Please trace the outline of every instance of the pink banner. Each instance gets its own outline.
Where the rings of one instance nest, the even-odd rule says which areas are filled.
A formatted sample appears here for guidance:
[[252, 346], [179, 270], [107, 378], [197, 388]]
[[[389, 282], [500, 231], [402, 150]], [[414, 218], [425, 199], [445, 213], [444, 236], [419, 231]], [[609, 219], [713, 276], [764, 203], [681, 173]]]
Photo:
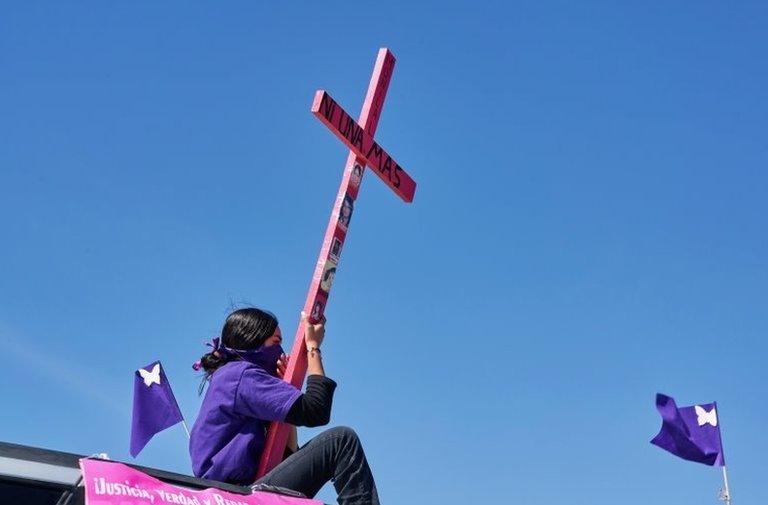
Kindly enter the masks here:
[[242, 495], [213, 488], [201, 490], [192, 490], [168, 484], [123, 464], [114, 462], [90, 459], [80, 459], [85, 489], [85, 505], [162, 505], [167, 504], [180, 505], [323, 505], [319, 500], [301, 499], [263, 492], [255, 492], [250, 495]]

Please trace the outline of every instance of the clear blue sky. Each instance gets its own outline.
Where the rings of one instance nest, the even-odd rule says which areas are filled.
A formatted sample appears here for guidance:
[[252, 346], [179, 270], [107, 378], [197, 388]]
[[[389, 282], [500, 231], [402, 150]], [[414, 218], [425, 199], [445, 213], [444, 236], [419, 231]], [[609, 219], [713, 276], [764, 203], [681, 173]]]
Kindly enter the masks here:
[[[192, 365], [218, 330], [232, 302], [250, 302], [274, 310], [292, 336], [344, 163], [345, 149], [308, 111], [315, 89], [326, 88], [346, 109], [357, 115], [378, 47], [387, 45], [399, 57], [377, 137], [419, 183], [415, 203], [405, 206], [371, 172], [366, 176], [331, 299], [325, 358], [328, 373], [339, 382], [332, 423], [354, 426], [366, 445], [384, 503], [713, 504], [720, 483], [718, 470], [677, 459], [647, 443], [661, 425], [652, 400], [660, 390], [684, 405], [718, 400], [736, 504], [765, 504], [768, 328], [768, 192], [767, 7], [765, 2], [537, 2], [330, 3], [264, 2], [22, 2], [5, 6], [0, 21], [0, 334], [3, 352], [1, 440], [82, 453], [107, 452], [113, 459], [127, 459], [133, 370], [156, 359], [163, 360], [185, 416], [194, 421], [200, 401]], [[191, 470], [181, 427], [160, 434], [138, 458], [138, 463], [187, 473]]]

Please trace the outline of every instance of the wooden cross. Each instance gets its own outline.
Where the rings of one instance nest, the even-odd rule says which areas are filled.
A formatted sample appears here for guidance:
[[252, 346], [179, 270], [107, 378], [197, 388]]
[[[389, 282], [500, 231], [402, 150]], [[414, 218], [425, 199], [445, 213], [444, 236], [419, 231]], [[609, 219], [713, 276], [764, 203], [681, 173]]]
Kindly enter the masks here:
[[[350, 150], [339, 189], [312, 278], [303, 311], [308, 314], [310, 323], [316, 323], [323, 320], [332, 284], [338, 265], [366, 165], [370, 167], [404, 202], [412, 202], [417, 184], [373, 138], [379, 119], [394, 67], [395, 58], [387, 48], [380, 48], [359, 120], [355, 122], [324, 90], [317, 90], [311, 110]], [[282, 423], [271, 423], [256, 478], [264, 475], [282, 461], [290, 427]], [[301, 389], [307, 370], [307, 359], [304, 339], [305, 327], [301, 322], [295, 335], [293, 347], [284, 380]]]

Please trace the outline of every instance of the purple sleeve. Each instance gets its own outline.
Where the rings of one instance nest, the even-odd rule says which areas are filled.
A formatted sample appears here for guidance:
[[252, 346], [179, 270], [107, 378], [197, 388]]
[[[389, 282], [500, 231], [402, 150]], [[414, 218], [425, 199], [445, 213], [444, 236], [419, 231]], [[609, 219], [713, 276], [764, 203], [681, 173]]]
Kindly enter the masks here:
[[301, 391], [285, 381], [279, 379], [256, 367], [250, 367], [245, 369], [238, 384], [235, 396], [234, 411], [237, 414], [255, 418], [266, 421], [283, 421], [291, 407], [300, 395]]

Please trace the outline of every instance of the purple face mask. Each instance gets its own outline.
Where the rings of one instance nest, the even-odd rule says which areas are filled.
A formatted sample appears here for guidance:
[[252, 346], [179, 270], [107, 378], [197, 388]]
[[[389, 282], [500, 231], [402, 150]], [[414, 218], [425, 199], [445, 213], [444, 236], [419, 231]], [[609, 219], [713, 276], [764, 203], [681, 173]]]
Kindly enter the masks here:
[[[266, 371], [271, 375], [276, 376], [278, 359], [284, 352], [283, 348], [278, 344], [270, 346], [262, 346], [256, 349], [252, 349], [246, 350], [229, 348], [222, 344], [219, 337], [214, 337], [211, 343], [205, 344], [214, 349], [210, 352], [217, 352], [222, 355], [242, 359], [260, 367]], [[198, 361], [193, 365], [193, 369], [200, 370], [200, 362]]]
[[234, 356], [238, 357], [262, 368], [271, 375], [276, 375], [277, 369], [277, 361], [284, 352], [283, 348], [278, 344], [268, 346], [262, 346], [256, 349], [248, 350], [231, 349], [221, 345], [218, 351]]

